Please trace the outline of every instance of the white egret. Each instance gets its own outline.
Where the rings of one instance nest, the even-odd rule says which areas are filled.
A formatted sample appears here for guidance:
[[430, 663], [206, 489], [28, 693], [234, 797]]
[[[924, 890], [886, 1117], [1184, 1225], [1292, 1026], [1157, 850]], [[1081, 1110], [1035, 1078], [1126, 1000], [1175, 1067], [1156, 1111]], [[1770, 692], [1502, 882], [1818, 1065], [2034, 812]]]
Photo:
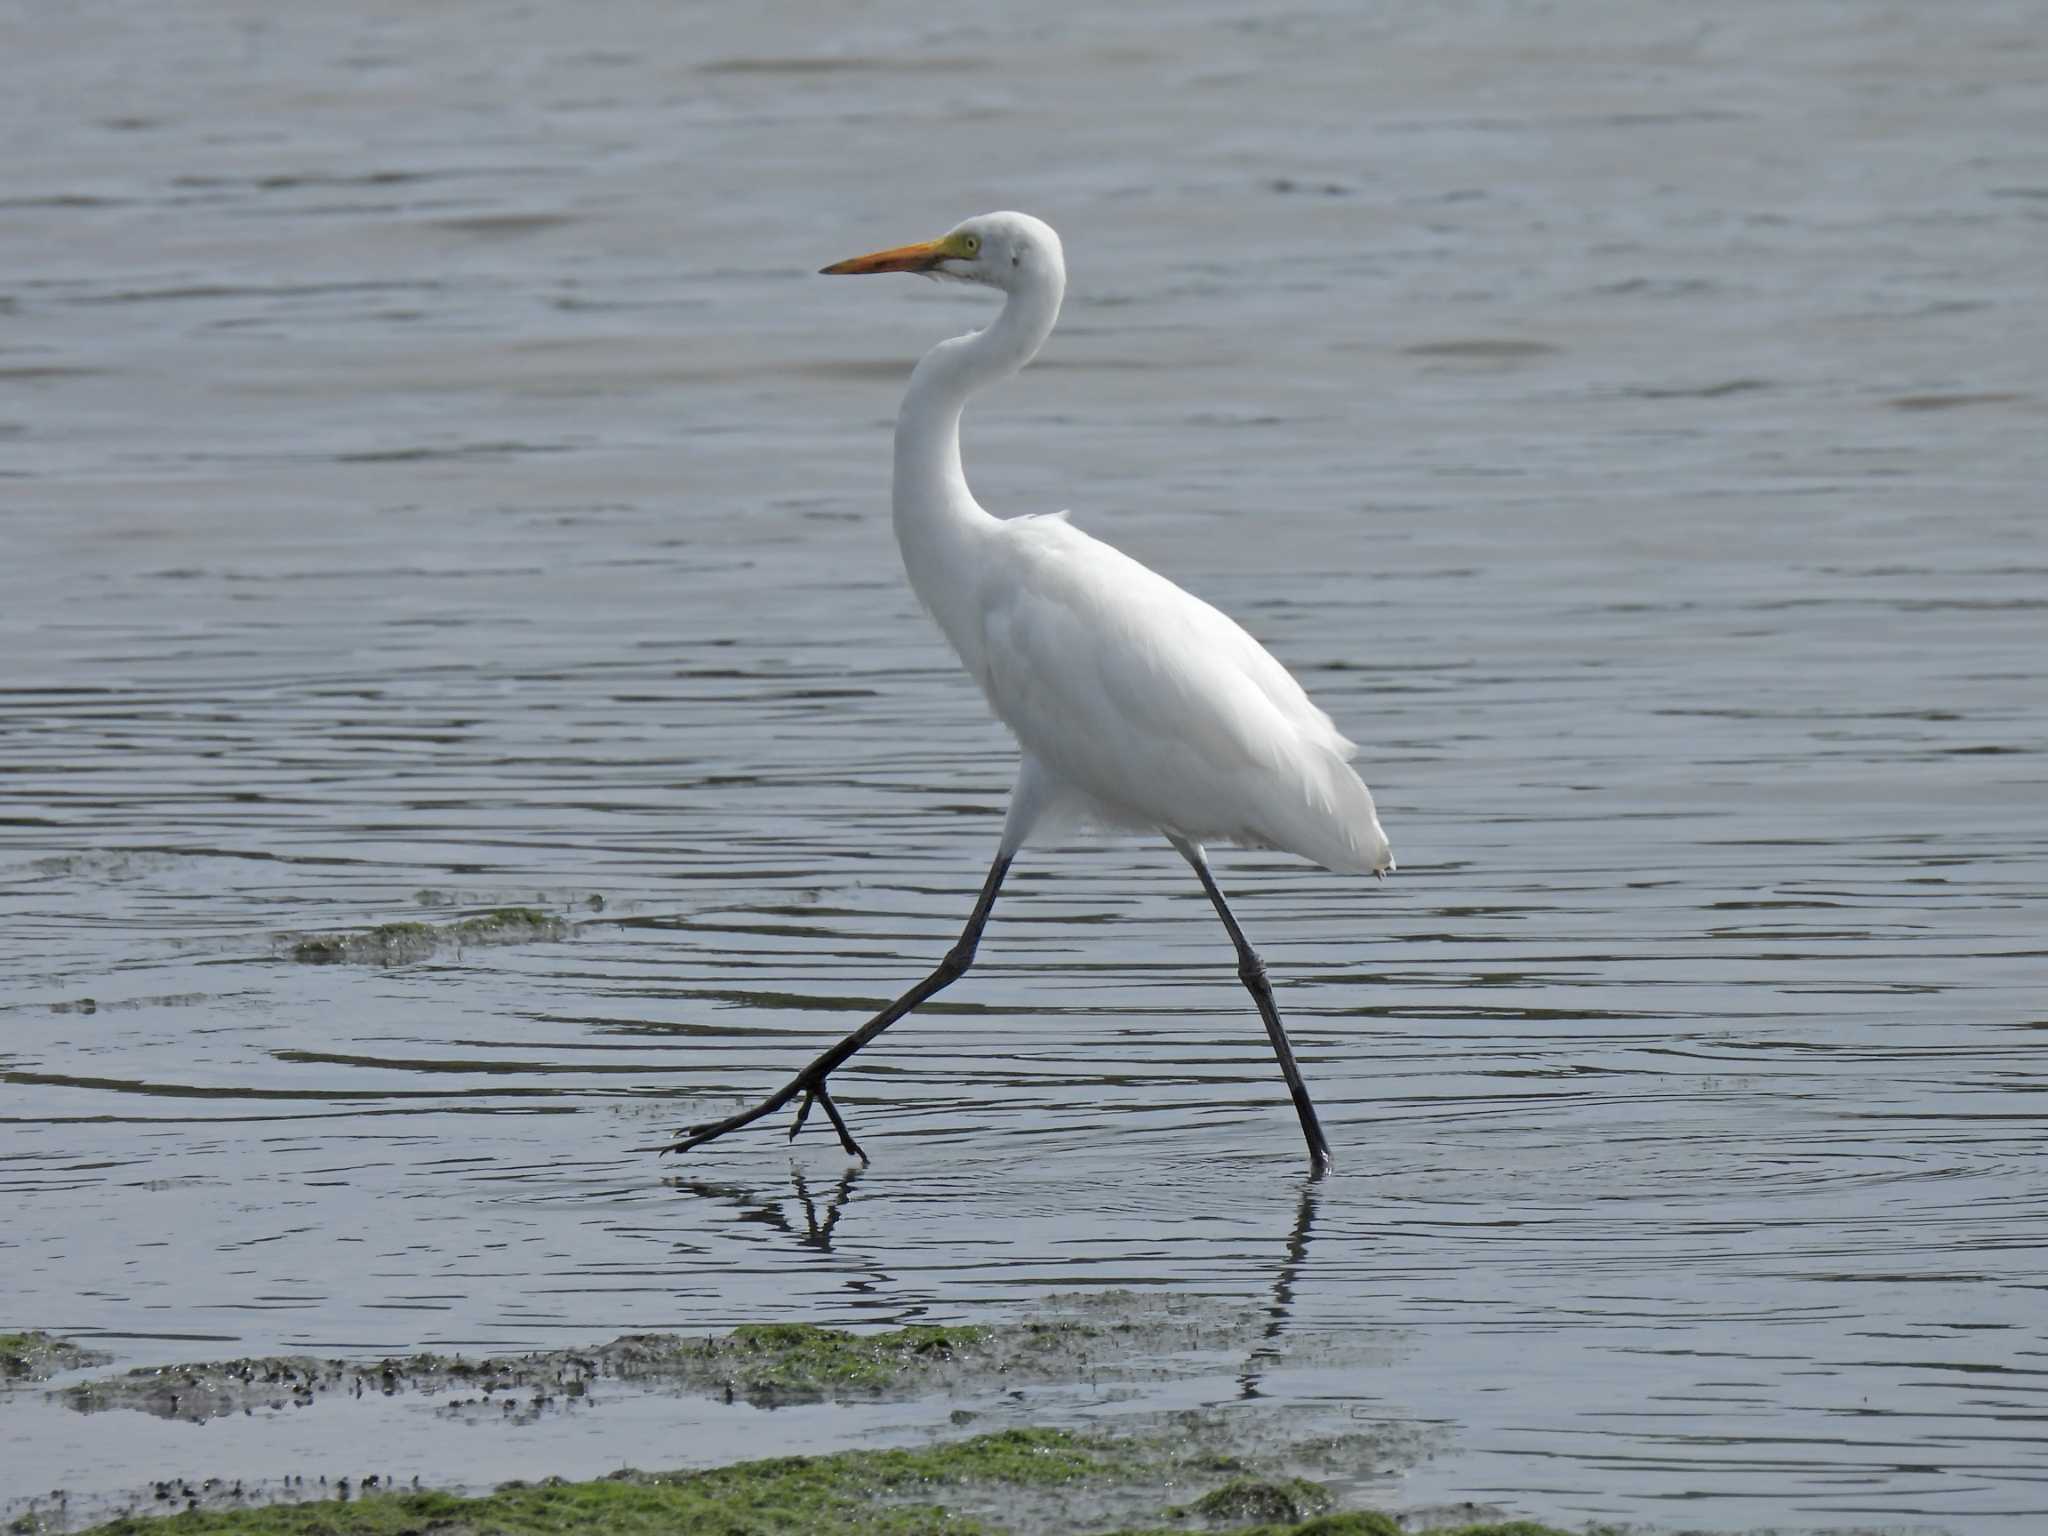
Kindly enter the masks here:
[[668, 1150], [684, 1151], [753, 1122], [803, 1095], [791, 1137], [816, 1103], [825, 1110], [848, 1153], [867, 1161], [826, 1088], [829, 1075], [902, 1016], [967, 972], [1011, 861], [1034, 835], [1079, 821], [1161, 832], [1193, 869], [1236, 949], [1240, 975], [1264, 1022], [1306, 1138], [1313, 1174], [1332, 1167], [1331, 1153], [1286, 1037], [1264, 969], [1213, 877], [1202, 845], [1212, 840], [1288, 851], [1335, 871], [1384, 875], [1395, 866], [1369, 790], [1349, 764], [1356, 751], [1286, 669], [1231, 618], [1125, 554], [1070, 525], [1063, 513], [998, 519], [978, 505], [964, 477], [958, 432], [964, 404], [976, 390], [1021, 371], [1050, 336], [1067, 282], [1060, 239], [1045, 222], [1011, 211], [972, 218], [938, 239], [854, 258], [822, 269], [827, 274], [918, 272], [997, 288], [1008, 298], [988, 328], [938, 344], [914, 369], [894, 433], [894, 527], [911, 585], [1021, 749], [1021, 761], [996, 855], [960, 938], [932, 973], [750, 1110], [682, 1131]]

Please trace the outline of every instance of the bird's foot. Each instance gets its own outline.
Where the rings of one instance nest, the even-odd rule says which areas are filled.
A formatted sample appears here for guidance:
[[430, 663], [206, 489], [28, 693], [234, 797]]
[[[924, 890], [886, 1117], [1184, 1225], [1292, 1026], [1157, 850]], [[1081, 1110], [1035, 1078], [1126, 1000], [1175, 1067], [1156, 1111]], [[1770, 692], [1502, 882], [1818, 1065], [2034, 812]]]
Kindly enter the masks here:
[[841, 1113], [826, 1089], [825, 1079], [821, 1077], [813, 1084], [807, 1085], [803, 1100], [788, 1133], [788, 1139], [793, 1141], [807, 1119], [814, 1103], [822, 1107], [833, 1126], [845, 1151], [865, 1165], [869, 1162], [867, 1155], [851, 1134]]
[[787, 1085], [784, 1089], [751, 1108], [718, 1121], [687, 1126], [675, 1133], [673, 1141], [659, 1150], [669, 1153], [683, 1153], [739, 1129], [776, 1111], [801, 1094], [802, 1099], [789, 1135], [793, 1139], [805, 1122], [814, 1103], [823, 1108], [847, 1153], [866, 1165], [868, 1157], [850, 1132], [841, 1113], [827, 1091], [823, 1073], [814, 1077], [807, 1071]]

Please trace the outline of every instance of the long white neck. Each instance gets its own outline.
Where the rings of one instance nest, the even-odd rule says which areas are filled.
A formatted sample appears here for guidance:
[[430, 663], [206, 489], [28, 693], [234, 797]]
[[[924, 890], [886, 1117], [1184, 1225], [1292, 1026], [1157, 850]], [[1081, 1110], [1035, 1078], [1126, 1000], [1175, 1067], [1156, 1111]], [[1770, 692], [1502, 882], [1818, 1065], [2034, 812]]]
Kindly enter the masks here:
[[980, 539], [996, 521], [976, 502], [965, 479], [960, 450], [960, 419], [968, 397], [982, 387], [1015, 374], [1037, 354], [1054, 327], [1065, 290], [1065, 270], [1055, 261], [1025, 269], [1011, 288], [1003, 310], [986, 329], [940, 343], [915, 368], [896, 426], [893, 494], [894, 526], [912, 587], [972, 672], [981, 673], [980, 642], [972, 582]]

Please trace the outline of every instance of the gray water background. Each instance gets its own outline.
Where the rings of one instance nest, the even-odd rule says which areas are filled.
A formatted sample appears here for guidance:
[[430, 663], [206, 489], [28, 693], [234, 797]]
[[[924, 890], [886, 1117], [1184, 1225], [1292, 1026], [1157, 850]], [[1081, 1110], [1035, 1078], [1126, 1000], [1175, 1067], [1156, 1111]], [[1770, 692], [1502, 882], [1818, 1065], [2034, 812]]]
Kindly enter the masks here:
[[[1276, 1336], [1362, 1340], [1371, 1360], [1226, 1362], [1191, 1388], [1065, 1402], [1078, 1422], [1205, 1402], [1321, 1425], [1415, 1426], [1430, 1458], [1359, 1486], [1386, 1503], [1475, 1498], [1551, 1519], [2037, 1531], [2048, 1518], [2048, 1157], [2043, 1157], [2048, 423], [2048, 29], [2036, 4], [1050, 6], [110, 4], [0, 10], [0, 1319], [96, 1339], [125, 1365], [261, 1352], [504, 1351], [783, 1317], [850, 1325], [1026, 1316], [1050, 1292], [1120, 1287], [1257, 1304]], [[819, 280], [817, 265], [1009, 205], [1056, 223], [1073, 269], [1066, 319], [1039, 365], [969, 415], [968, 473], [999, 512], [1060, 508], [1245, 620], [1358, 740], [1403, 872], [1380, 886], [1260, 854], [1219, 855], [1221, 878], [1271, 965], [1342, 1173], [1305, 1193], [1297, 1131], [1212, 915], [1168, 849], [1128, 840], [1022, 862], [970, 979], [840, 1074], [840, 1097], [876, 1164], [852, 1177], [822, 1126], [791, 1150], [767, 1128], [672, 1164], [645, 1151], [669, 1128], [764, 1092], [936, 960], [970, 904], [998, 828], [1011, 751], [904, 588], [887, 523], [888, 428], [910, 361], [988, 313], [983, 296], [899, 279]], [[200, 1426], [78, 1417], [19, 1396], [0, 1407], [0, 1493], [133, 1488], [147, 1476], [372, 1471], [468, 1481], [874, 1442], [936, 1418], [629, 1401], [515, 1430], [341, 1406]], [[570, 942], [451, 951], [396, 969], [297, 965], [277, 939], [510, 902], [541, 902], [582, 924]]]

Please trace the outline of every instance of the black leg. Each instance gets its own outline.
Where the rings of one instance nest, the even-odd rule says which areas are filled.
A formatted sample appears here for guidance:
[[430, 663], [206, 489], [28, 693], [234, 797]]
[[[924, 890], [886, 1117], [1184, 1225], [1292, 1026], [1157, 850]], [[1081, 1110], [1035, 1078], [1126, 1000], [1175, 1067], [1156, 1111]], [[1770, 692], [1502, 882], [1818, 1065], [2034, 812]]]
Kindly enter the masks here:
[[867, 1159], [826, 1090], [828, 1076], [900, 1018], [962, 976], [972, 965], [980, 938], [1013, 855], [1004, 852], [995, 859], [960, 938], [932, 973], [861, 1027], [813, 1061], [780, 1090], [752, 1108], [717, 1122], [684, 1128], [666, 1151], [682, 1152], [718, 1138], [777, 1111], [801, 1093], [804, 1097], [790, 1133], [792, 1138], [804, 1122], [814, 1101], [824, 1108], [846, 1151], [866, 1163]]
[[1333, 1170], [1334, 1162], [1280, 1019], [1262, 960], [1249, 944], [1214, 879], [1201, 846], [1175, 837], [1171, 841], [1193, 868], [1223, 922], [1237, 952], [1240, 978], [1252, 997], [1264, 1023], [1297, 1112], [1308, 1147], [1313, 1178]]

